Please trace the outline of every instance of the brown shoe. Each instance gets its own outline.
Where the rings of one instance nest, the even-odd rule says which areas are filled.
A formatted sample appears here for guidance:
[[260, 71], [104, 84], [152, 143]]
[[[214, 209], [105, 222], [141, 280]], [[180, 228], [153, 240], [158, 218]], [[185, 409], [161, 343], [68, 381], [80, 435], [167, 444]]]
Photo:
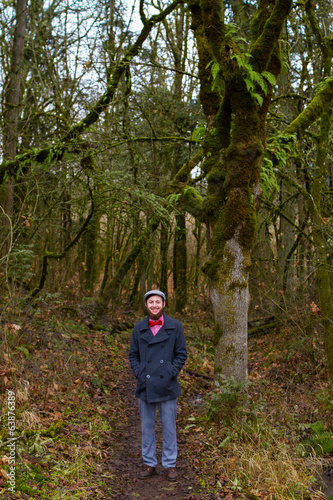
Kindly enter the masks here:
[[145, 466], [144, 470], [142, 470], [139, 474], [139, 479], [147, 479], [151, 477], [155, 472], [155, 467], [149, 466]]
[[165, 470], [166, 479], [168, 479], [170, 481], [176, 481], [178, 477], [178, 474], [174, 466], [169, 468]]

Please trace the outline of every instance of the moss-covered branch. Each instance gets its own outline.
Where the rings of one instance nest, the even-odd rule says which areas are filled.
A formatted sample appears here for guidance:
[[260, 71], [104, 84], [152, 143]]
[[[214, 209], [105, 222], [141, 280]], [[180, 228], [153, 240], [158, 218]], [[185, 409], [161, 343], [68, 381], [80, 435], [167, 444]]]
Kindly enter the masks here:
[[323, 55], [324, 71], [324, 77], [330, 77], [331, 73], [333, 50], [332, 40], [331, 37], [323, 36], [313, 8], [313, 1], [307, 0], [305, 4], [305, 8], [311, 27], [312, 31], [316, 38], [318, 44]]
[[[228, 33], [225, 26], [223, 16], [223, 3], [219, 0], [200, 0], [200, 4], [203, 18], [203, 22], [205, 29], [205, 33], [215, 59], [220, 63], [221, 50], [225, 51], [225, 42], [228, 37]], [[229, 34], [230, 42], [232, 37]]]
[[185, 186], [182, 191], [179, 201], [180, 205], [189, 213], [197, 219], [202, 222], [206, 222], [206, 220], [203, 208], [203, 199], [198, 193], [195, 188], [189, 186]]
[[115, 92], [119, 84], [119, 82], [125, 71], [127, 66], [131, 63], [132, 59], [137, 55], [141, 49], [143, 44], [148, 37], [153, 27], [160, 22], [178, 6], [183, 0], [174, 0], [168, 7], [158, 14], [152, 16], [145, 21], [143, 28], [135, 43], [128, 49], [123, 58], [117, 65], [111, 77], [106, 90], [104, 93], [83, 120], [77, 124], [73, 126], [65, 137], [65, 141], [69, 140], [77, 136], [98, 120], [102, 112], [104, 112], [113, 99]]
[[182, 195], [177, 200], [181, 207], [200, 221], [205, 222], [205, 217], [203, 209], [203, 198], [199, 195], [194, 187], [185, 184], [190, 173], [204, 158], [203, 151], [201, 148], [190, 160], [183, 165], [173, 178], [168, 189], [167, 194], [178, 194]]
[[317, 42], [320, 47], [322, 51], [325, 51], [324, 43], [324, 39], [321, 32], [319, 25], [316, 18], [314, 8], [313, 9], [314, 4], [312, 0], [306, 0], [305, 5], [306, 14], [307, 14], [311, 27], [312, 31], [314, 34], [316, 38]]
[[271, 99], [271, 103], [276, 102], [283, 99], [293, 99], [306, 100], [306, 97], [303, 95], [290, 92], [291, 93], [281, 94]]
[[190, 173], [203, 159], [203, 151], [201, 148], [190, 160], [183, 165], [173, 178], [171, 182], [169, 191], [175, 192], [175, 189], [182, 187], [182, 183], [186, 182], [187, 178]]
[[200, 88], [199, 97], [206, 120], [208, 128], [209, 129], [213, 126], [213, 122], [218, 112], [221, 101], [221, 97], [219, 89], [215, 86], [212, 90], [211, 71], [206, 67], [211, 63], [214, 58], [214, 55], [205, 34], [205, 31], [202, 12], [200, 6], [200, 0], [190, 0], [188, 4], [192, 15], [192, 27], [196, 41], [199, 55], [198, 72], [200, 83]]
[[264, 71], [269, 65], [271, 56], [276, 47], [286, 20], [292, 5], [292, 0], [277, 0], [270, 15], [264, 24], [263, 28], [259, 36], [257, 37], [250, 50], [253, 60], [254, 69], [260, 72]]
[[320, 89], [319, 89], [310, 103], [298, 116], [283, 132], [285, 134], [296, 134], [298, 135], [302, 132], [319, 118], [323, 112], [330, 104], [333, 98], [333, 78], [325, 80], [322, 84]]

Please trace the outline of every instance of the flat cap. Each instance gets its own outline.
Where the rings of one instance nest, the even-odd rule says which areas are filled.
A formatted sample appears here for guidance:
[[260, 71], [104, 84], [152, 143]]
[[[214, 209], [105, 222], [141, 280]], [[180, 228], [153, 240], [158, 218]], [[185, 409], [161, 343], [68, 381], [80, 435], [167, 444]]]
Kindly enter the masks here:
[[145, 303], [146, 303], [148, 298], [153, 295], [158, 295], [162, 297], [164, 302], [166, 301], [166, 299], [165, 295], [162, 291], [158, 290], [150, 290], [152, 291], [148, 291], [144, 296]]

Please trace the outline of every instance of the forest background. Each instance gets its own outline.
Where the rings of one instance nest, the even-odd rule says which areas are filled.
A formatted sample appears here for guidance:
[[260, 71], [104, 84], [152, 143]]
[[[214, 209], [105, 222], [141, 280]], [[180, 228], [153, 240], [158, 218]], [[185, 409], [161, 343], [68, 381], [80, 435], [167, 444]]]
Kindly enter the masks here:
[[[333, 350], [332, 259], [332, 50], [332, 2], [277, 0], [248, 1], [194, 0], [174, 3], [152, 2], [129, 5], [113, 1], [7, 1], [0, 11], [1, 136], [0, 201], [1, 314], [4, 388], [20, 354], [22, 364], [32, 353], [32, 340], [25, 339], [27, 316], [29, 324], [53, 308], [74, 308], [86, 327], [102, 331], [125, 315], [127, 327], [137, 313], [142, 314], [142, 297], [146, 290], [156, 287], [166, 292], [169, 311], [183, 318], [197, 318], [201, 333], [209, 316], [206, 341], [211, 349], [206, 375], [215, 377], [218, 398], [238, 396], [247, 390], [249, 361], [248, 334], [270, 333], [271, 364], [276, 343], [291, 359], [294, 354], [311, 359], [311, 377], [315, 377], [322, 411], [321, 418], [308, 417], [297, 439], [319, 439], [323, 456], [333, 451], [329, 446], [332, 404]], [[306, 380], [301, 367], [292, 368], [291, 386]], [[194, 370], [205, 374], [199, 364]]]

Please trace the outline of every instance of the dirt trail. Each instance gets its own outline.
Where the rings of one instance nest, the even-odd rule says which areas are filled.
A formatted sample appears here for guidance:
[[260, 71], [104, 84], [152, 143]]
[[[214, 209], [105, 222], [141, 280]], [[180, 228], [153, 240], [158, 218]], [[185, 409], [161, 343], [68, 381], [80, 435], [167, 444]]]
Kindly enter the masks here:
[[212, 498], [208, 495], [201, 492], [194, 472], [187, 463], [183, 453], [185, 442], [178, 433], [178, 453], [177, 470], [180, 478], [174, 483], [166, 480], [161, 462], [162, 430], [157, 410], [156, 417], [156, 426], [157, 458], [159, 463], [156, 469], [156, 474], [147, 480], [138, 480], [138, 474], [143, 464], [141, 454], [141, 430], [137, 399], [135, 395], [135, 381], [128, 370], [119, 389], [125, 406], [124, 412], [126, 419], [122, 422], [111, 422], [112, 428], [116, 428], [115, 442], [109, 452], [110, 456], [108, 465], [109, 471], [114, 477], [111, 499], [117, 500], [138, 498], [144, 500], [165, 499], [174, 498], [178, 500], [187, 499]]

